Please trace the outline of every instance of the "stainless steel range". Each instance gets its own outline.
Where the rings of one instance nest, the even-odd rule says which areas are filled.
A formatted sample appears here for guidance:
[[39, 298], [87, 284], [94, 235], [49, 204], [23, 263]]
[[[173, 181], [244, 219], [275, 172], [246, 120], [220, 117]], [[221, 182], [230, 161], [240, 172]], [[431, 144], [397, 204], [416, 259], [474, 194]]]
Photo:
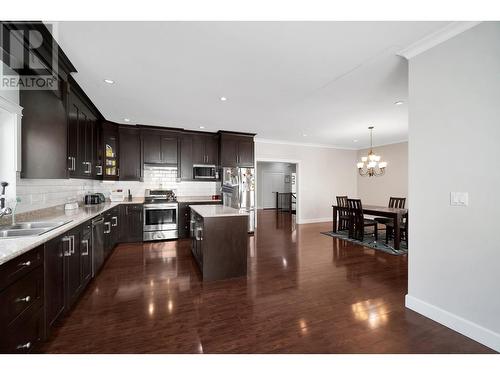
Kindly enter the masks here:
[[143, 241], [148, 241], [170, 239], [174, 239], [178, 238], [178, 205], [175, 193], [173, 190], [164, 190], [160, 189], [154, 190], [146, 189], [145, 195], [144, 214]]

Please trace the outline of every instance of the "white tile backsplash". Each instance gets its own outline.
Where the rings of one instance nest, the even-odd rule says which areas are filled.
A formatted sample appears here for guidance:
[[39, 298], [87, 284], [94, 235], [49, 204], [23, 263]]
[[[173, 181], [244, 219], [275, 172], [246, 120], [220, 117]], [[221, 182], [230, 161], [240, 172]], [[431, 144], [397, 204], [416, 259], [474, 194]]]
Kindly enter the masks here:
[[146, 167], [144, 171], [144, 182], [132, 181], [96, 181], [80, 179], [23, 179], [17, 178], [17, 195], [21, 200], [16, 209], [18, 213], [50, 207], [66, 203], [68, 200], [75, 199], [82, 201], [85, 194], [91, 192], [99, 192], [108, 197], [111, 190], [123, 189], [127, 195], [129, 188], [133, 197], [143, 197], [146, 189], [162, 188], [175, 190], [178, 196], [208, 196], [220, 193], [220, 183], [216, 182], [194, 181], [181, 181], [177, 179], [177, 168]]

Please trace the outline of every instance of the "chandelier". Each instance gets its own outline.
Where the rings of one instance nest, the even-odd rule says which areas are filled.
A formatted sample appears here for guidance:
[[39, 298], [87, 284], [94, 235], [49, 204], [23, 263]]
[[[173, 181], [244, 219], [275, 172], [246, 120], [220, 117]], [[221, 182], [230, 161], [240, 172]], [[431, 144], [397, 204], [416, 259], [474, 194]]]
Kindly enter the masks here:
[[368, 128], [370, 131], [370, 148], [368, 156], [363, 156], [360, 162], [357, 163], [357, 167], [360, 175], [362, 176], [366, 176], [370, 177], [375, 176], [380, 176], [384, 174], [388, 162], [380, 161], [381, 157], [373, 152], [372, 138], [373, 126], [371, 126]]

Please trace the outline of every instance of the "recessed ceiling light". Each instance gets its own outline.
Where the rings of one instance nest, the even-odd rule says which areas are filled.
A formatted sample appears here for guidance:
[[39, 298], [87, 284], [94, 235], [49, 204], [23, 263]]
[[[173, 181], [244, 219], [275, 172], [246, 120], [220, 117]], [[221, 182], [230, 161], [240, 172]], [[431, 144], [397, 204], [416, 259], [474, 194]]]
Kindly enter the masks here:
[[104, 82], [108, 84], [114, 84], [115, 83], [114, 80], [108, 79], [104, 79]]
[[353, 142], [356, 143], [359, 141], [356, 139], [354, 139]]
[[227, 97], [222, 96], [221, 98], [220, 96], [220, 100], [223, 101], [227, 101]]
[[307, 137], [307, 134], [303, 133], [302, 135], [303, 137]]
[[403, 104], [405, 102], [401, 101], [396, 101], [394, 104], [398, 106]]
[[127, 118], [122, 119], [126, 122], [129, 122], [132, 121], [128, 118]]
[[204, 129], [206, 127], [204, 126], [199, 126], [200, 129]]

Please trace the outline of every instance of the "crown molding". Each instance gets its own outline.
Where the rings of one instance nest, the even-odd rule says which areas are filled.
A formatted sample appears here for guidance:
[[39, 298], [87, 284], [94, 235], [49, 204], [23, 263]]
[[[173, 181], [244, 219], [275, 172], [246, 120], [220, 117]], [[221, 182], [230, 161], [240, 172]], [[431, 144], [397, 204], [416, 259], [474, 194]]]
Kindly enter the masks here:
[[482, 22], [479, 21], [456, 21], [430, 34], [398, 52], [397, 55], [405, 58], [409, 60], [410, 59], [440, 44], [469, 29], [476, 26]]
[[298, 146], [309, 147], [324, 148], [344, 150], [348, 150], [353, 151], [358, 150], [355, 148], [345, 147], [325, 144], [309, 143], [298, 142], [278, 140], [259, 138], [256, 137], [254, 140], [257, 143], [274, 144], [287, 145]]

